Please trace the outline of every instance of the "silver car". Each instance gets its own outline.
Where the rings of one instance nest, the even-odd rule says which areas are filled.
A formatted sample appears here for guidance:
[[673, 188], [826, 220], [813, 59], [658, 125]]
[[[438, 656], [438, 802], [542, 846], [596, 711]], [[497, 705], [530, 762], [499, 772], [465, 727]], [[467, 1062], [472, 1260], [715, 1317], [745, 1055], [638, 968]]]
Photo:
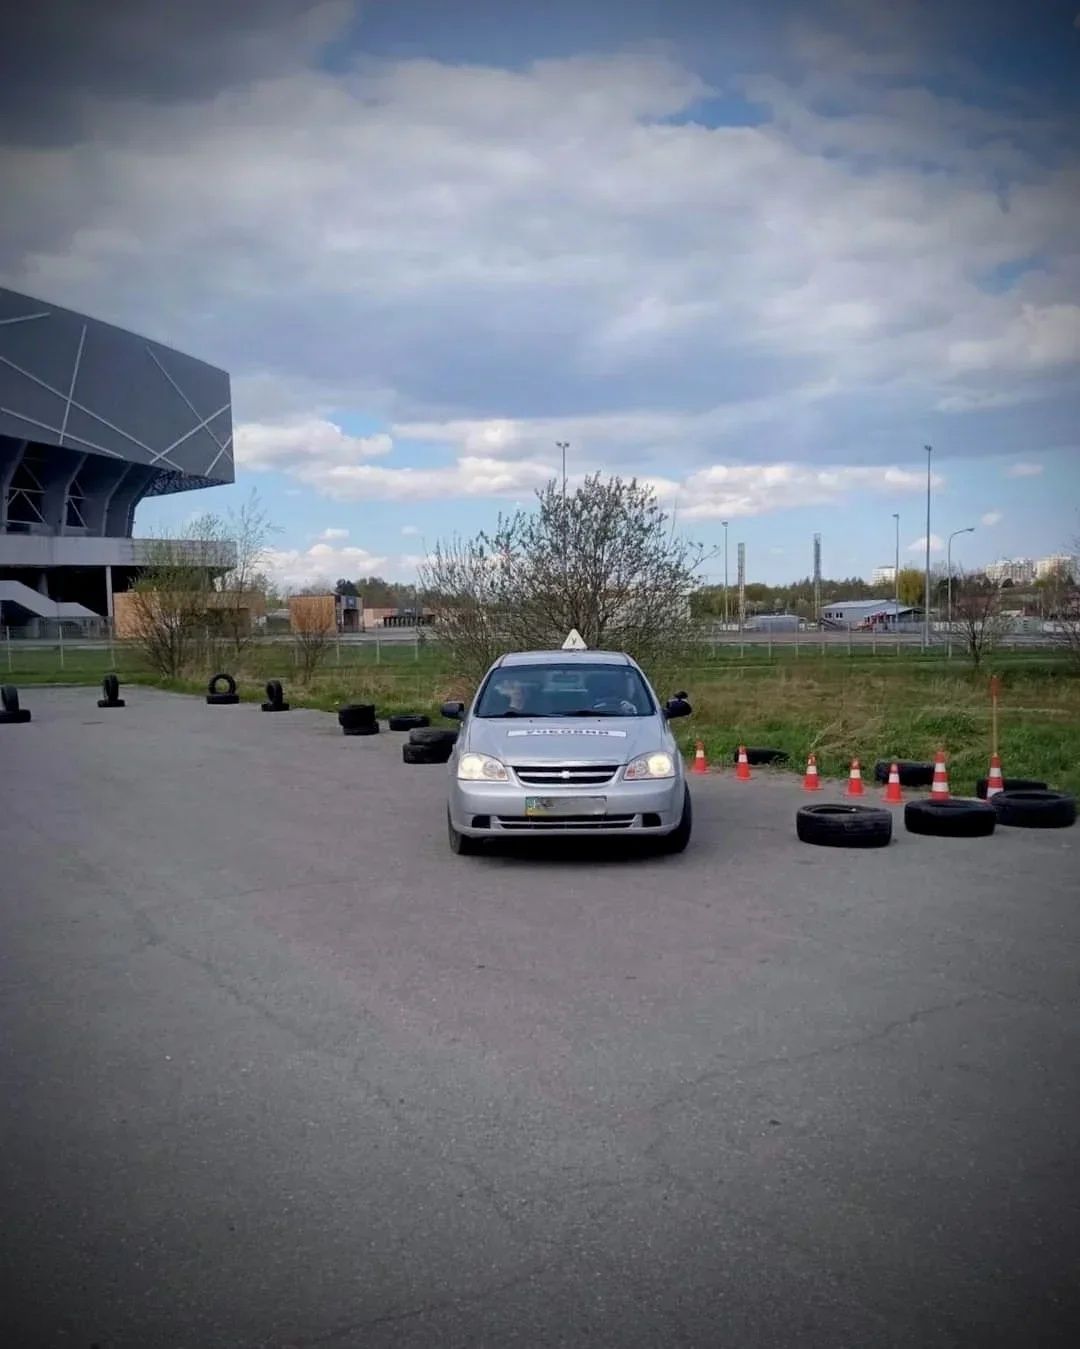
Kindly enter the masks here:
[[662, 707], [639, 666], [626, 653], [557, 650], [506, 654], [489, 669], [469, 710], [461, 703], [445, 703], [442, 714], [463, 722], [449, 765], [448, 825], [450, 845], [454, 853], [474, 853], [483, 839], [546, 835], [655, 837], [661, 851], [682, 852], [691, 835], [692, 808], [682, 760], [668, 720], [691, 713], [685, 694], [678, 694]]

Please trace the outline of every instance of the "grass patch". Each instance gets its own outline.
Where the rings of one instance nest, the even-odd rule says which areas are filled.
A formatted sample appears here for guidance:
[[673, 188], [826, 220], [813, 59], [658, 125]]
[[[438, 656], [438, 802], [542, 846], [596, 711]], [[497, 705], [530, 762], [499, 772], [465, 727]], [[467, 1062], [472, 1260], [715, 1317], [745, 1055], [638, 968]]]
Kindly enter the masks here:
[[[686, 687], [695, 715], [673, 725], [681, 746], [689, 754], [700, 737], [712, 763], [728, 762], [737, 743], [777, 746], [791, 754], [791, 768], [801, 772], [807, 754], [815, 752], [823, 775], [845, 775], [851, 758], [858, 756], [868, 770], [877, 758], [930, 758], [939, 746], [948, 752], [953, 791], [968, 794], [987, 769], [990, 746], [989, 670], [974, 674], [961, 661], [916, 652], [865, 654], [827, 648], [826, 653], [774, 649], [772, 655], [747, 645], [744, 660], [735, 647], [703, 652], [692, 664], [649, 671], [662, 698]], [[396, 712], [423, 712], [436, 719], [443, 700], [470, 697], [473, 689], [433, 646], [342, 644], [308, 686], [300, 685], [289, 644], [265, 643], [248, 649], [239, 660], [222, 657], [219, 668], [232, 670], [245, 700], [262, 701], [267, 678], [281, 679], [291, 704], [333, 711], [344, 702], [374, 702], [381, 718]], [[1000, 740], [1006, 775], [1043, 778], [1055, 787], [1080, 793], [1080, 678], [1046, 654], [1022, 652], [995, 657], [992, 669], [1003, 676]], [[206, 678], [162, 682], [129, 647], [91, 651], [66, 647], [61, 670], [57, 648], [21, 648], [15, 643], [10, 676], [0, 650], [0, 683], [96, 683], [112, 669], [123, 680], [195, 694], [205, 693]]]

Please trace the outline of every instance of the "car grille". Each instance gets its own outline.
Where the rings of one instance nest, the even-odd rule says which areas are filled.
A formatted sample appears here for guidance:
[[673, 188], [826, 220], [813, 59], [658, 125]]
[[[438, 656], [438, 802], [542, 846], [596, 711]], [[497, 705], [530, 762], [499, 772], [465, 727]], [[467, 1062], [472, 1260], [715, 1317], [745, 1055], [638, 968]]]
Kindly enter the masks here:
[[528, 818], [517, 816], [495, 816], [501, 829], [525, 832], [557, 832], [561, 830], [611, 830], [631, 828], [635, 817], [632, 815], [607, 815], [602, 817], [592, 816], [566, 816], [546, 818]]
[[546, 764], [542, 765], [512, 765], [514, 773], [522, 784], [536, 787], [595, 786], [610, 783], [618, 770], [619, 765], [579, 764]]

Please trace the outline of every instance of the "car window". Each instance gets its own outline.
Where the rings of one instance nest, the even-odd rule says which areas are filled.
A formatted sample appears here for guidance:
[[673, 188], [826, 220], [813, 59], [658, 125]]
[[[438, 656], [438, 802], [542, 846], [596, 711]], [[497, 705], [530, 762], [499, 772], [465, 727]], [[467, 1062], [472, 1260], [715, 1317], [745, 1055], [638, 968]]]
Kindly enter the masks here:
[[477, 699], [474, 715], [484, 718], [525, 716], [550, 717], [581, 715], [643, 717], [655, 714], [654, 702], [640, 673], [631, 666], [607, 664], [575, 664], [529, 665], [500, 667], [491, 672]]

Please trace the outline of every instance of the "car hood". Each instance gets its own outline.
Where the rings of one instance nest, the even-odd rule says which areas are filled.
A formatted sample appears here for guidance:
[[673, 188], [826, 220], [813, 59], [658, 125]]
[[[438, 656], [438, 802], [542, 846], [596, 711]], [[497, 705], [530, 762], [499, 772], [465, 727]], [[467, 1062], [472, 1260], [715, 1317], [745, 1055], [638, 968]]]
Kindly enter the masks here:
[[577, 761], [622, 764], [641, 754], [667, 747], [667, 727], [658, 716], [643, 717], [604, 717], [483, 719], [474, 717], [469, 720], [462, 748], [467, 751], [485, 753], [511, 764], [573, 763]]

